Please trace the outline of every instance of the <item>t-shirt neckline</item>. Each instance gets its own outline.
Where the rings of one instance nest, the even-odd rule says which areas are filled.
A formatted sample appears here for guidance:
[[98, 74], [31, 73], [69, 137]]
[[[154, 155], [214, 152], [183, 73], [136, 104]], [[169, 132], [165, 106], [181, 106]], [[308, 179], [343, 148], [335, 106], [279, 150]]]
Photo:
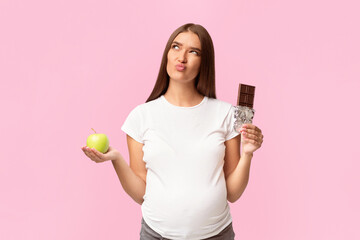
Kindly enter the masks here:
[[191, 109], [196, 108], [200, 106], [207, 101], [208, 97], [206, 96], [205, 95], [203, 99], [199, 104], [189, 107], [185, 107], [173, 105], [172, 103], [168, 102], [166, 98], [165, 99], [164, 95], [161, 95], [162, 100], [168, 105], [175, 108], [184, 109]]

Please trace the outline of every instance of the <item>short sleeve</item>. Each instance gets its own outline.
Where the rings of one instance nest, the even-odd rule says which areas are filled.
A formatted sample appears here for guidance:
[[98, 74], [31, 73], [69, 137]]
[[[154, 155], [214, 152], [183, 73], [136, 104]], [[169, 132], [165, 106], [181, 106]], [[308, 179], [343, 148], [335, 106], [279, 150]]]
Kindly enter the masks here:
[[231, 105], [231, 106], [225, 120], [226, 132], [225, 141], [229, 140], [239, 135], [240, 133], [236, 132], [234, 127], [235, 123], [235, 107]]
[[121, 129], [123, 131], [131, 137], [138, 142], [143, 143], [143, 130], [142, 132], [143, 126], [143, 116], [141, 113], [141, 109], [140, 105], [136, 107], [129, 113], [129, 114], [122, 126]]

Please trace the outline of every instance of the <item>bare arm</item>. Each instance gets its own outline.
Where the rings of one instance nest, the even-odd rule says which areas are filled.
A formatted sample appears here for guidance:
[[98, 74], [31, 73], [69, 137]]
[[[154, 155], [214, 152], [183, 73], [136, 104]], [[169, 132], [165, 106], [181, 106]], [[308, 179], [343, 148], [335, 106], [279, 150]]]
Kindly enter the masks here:
[[117, 160], [112, 160], [112, 163], [119, 179], [123, 188], [128, 195], [135, 201], [141, 205], [143, 201], [143, 197], [145, 193], [145, 191], [146, 183], [138, 176], [137, 176], [125, 161], [121, 155], [120, 156]]
[[[248, 184], [251, 161], [253, 157], [253, 152], [260, 148], [263, 142], [264, 135], [262, 133], [261, 129], [254, 125], [249, 123], [247, 124], [243, 124], [240, 130], [241, 134], [238, 136], [225, 142], [226, 147], [225, 158], [224, 170], [226, 179], [226, 184], [228, 193], [227, 197], [230, 202], [234, 202], [239, 199]], [[241, 150], [242, 148], [241, 158], [239, 158], [240, 152], [240, 141], [241, 143]]]
[[145, 163], [143, 161], [143, 153], [142, 149], [143, 145], [127, 135], [127, 140], [129, 152], [130, 162], [130, 166], [127, 164], [121, 155], [115, 160], [112, 160], [112, 163], [120, 181], [123, 188], [128, 195], [135, 201], [141, 205], [143, 202], [143, 196], [145, 195], [146, 183], [146, 177], [147, 171], [145, 167]]
[[247, 186], [249, 179], [250, 168], [251, 164], [251, 160], [253, 156], [253, 154], [243, 154], [240, 159], [235, 169], [228, 177], [226, 181], [227, 191], [228, 192], [227, 197], [230, 202], [233, 203], [239, 199], [245, 190]]
[[245, 190], [248, 183], [252, 155], [244, 154], [243, 153], [240, 159], [240, 135], [225, 142], [226, 149], [225, 151], [225, 155], [224, 172], [226, 181], [227, 193], [227, 198], [229, 202], [233, 203], [239, 199]]

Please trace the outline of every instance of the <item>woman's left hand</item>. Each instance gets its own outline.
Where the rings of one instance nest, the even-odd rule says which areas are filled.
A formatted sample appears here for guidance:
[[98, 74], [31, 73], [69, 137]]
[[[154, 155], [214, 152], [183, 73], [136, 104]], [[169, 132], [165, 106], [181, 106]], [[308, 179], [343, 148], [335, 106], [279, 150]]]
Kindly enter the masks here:
[[256, 126], [252, 124], [246, 123], [248, 124], [243, 124], [241, 128], [240, 127], [241, 139], [242, 151], [240, 152], [244, 153], [251, 154], [259, 148], [261, 147], [263, 140], [264, 136], [262, 133], [261, 129], [260, 129]]

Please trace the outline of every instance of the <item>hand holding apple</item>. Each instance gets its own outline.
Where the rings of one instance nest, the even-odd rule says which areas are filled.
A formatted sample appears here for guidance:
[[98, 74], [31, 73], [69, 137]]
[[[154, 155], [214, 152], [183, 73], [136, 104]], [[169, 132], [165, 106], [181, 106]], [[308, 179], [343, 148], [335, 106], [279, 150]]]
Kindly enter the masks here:
[[95, 130], [91, 129], [96, 133], [91, 135], [87, 138], [87, 145], [83, 147], [82, 148], [82, 149], [86, 156], [87, 156], [92, 160], [96, 162], [96, 163], [103, 162], [110, 160], [117, 160], [122, 159], [122, 157], [119, 151], [109, 146], [109, 142], [108, 137], [104, 134], [97, 134]]
[[94, 148], [90, 148], [86, 146], [85, 146], [81, 148], [85, 154], [86, 155], [93, 161], [97, 163], [104, 162], [110, 160], [117, 160], [122, 159], [122, 157], [119, 151], [114, 148], [113, 149], [110, 145], [108, 151], [104, 154], [100, 152]]

